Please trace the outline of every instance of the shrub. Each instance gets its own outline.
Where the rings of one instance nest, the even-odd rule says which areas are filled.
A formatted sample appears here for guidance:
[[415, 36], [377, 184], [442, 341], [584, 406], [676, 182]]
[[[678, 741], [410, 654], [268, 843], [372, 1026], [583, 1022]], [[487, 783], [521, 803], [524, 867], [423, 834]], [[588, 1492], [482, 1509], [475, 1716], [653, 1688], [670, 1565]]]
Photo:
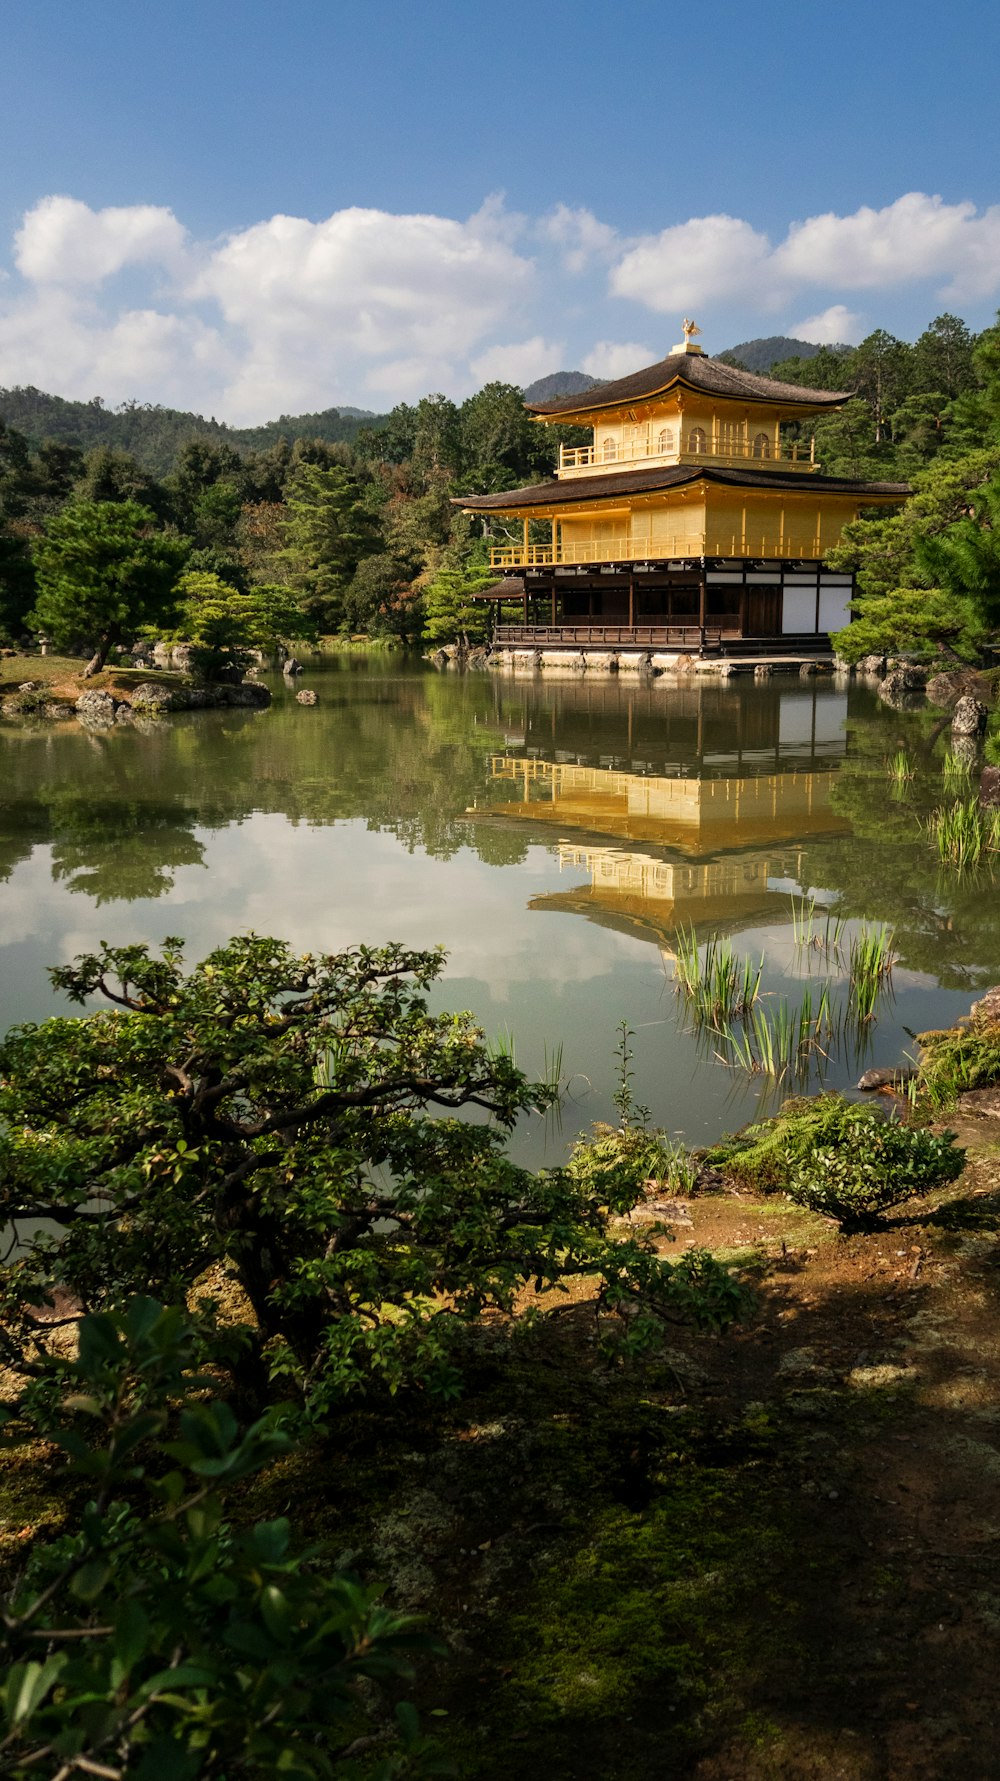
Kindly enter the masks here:
[[938, 1134], [885, 1120], [874, 1110], [861, 1109], [863, 1117], [843, 1123], [835, 1142], [817, 1142], [803, 1154], [787, 1153], [786, 1191], [793, 1201], [837, 1220], [844, 1229], [869, 1229], [882, 1212], [956, 1179], [964, 1167], [965, 1151], [956, 1145], [954, 1132]]
[[797, 1203], [837, 1219], [846, 1228], [863, 1228], [886, 1209], [956, 1178], [964, 1165], [964, 1152], [954, 1144], [954, 1134], [937, 1135], [886, 1120], [880, 1111], [828, 1093], [813, 1100], [791, 1099], [773, 1119], [749, 1126], [706, 1152], [705, 1160], [722, 1170], [740, 1185], [763, 1193], [784, 1192]]
[[[198, 1372], [198, 1336], [183, 1312], [137, 1297], [120, 1313], [88, 1316], [81, 1324], [77, 1359], [48, 1358], [18, 1404], [2, 1412], [7, 1444], [46, 1438], [66, 1455], [71, 1514], [56, 1539], [39, 1538], [3, 1611], [0, 1638], [6, 1672], [0, 1691], [5, 1776], [88, 1775], [143, 1781], [223, 1781], [281, 1776], [297, 1781], [442, 1773], [421, 1736], [413, 1707], [400, 1702], [394, 1729], [375, 1685], [407, 1680], [413, 1651], [432, 1648], [407, 1616], [391, 1612], [317, 1549], [299, 1549], [284, 1518], [232, 1528], [224, 1516], [251, 1477], [287, 1453], [291, 1442], [273, 1414], [242, 1430], [228, 1406], [211, 1398], [211, 1380]], [[344, 1764], [352, 1745], [367, 1750], [367, 1761]], [[81, 1483], [93, 1494], [79, 1503]]]
[[683, 1145], [674, 1142], [659, 1131], [633, 1127], [622, 1130], [602, 1123], [594, 1123], [592, 1137], [579, 1139], [572, 1150], [568, 1172], [614, 1212], [626, 1212], [635, 1204], [647, 1181], [655, 1181], [676, 1192], [692, 1192], [696, 1184], [696, 1169]]
[[960, 1093], [1000, 1082], [1000, 1024], [988, 1024], [982, 1027], [963, 1027], [923, 1033], [918, 1036], [921, 1052], [918, 1081], [935, 1107], [951, 1105]]

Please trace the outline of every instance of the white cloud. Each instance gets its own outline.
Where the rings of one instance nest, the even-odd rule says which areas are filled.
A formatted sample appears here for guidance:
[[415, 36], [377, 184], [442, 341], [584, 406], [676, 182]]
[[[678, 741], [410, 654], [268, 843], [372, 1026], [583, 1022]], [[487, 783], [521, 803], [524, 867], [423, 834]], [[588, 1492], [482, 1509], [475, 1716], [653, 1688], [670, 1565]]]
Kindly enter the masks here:
[[620, 239], [615, 228], [602, 222], [586, 207], [570, 207], [561, 203], [539, 223], [539, 234], [562, 249], [563, 262], [567, 270], [574, 273], [582, 272], [593, 259], [609, 257], [620, 245]]
[[170, 268], [179, 266], [187, 233], [169, 209], [147, 205], [108, 208], [98, 211], [68, 196], [46, 196], [26, 215], [15, 237], [15, 263], [23, 276], [35, 282], [74, 285], [97, 283], [134, 263], [151, 263]]
[[658, 235], [646, 237], [626, 253], [611, 273], [611, 293], [637, 300], [659, 313], [680, 312], [695, 305], [743, 294], [744, 285], [753, 287], [770, 252], [768, 239], [742, 220], [723, 214], [694, 219], [663, 229]]
[[597, 343], [594, 347], [582, 360], [581, 370], [596, 378], [611, 381], [656, 362], [657, 358], [666, 356], [647, 347], [631, 342], [620, 343], [606, 340]]
[[844, 343], [856, 344], [861, 335], [861, 316], [841, 304], [834, 304], [817, 314], [790, 325], [788, 332], [794, 338], [821, 345]]
[[828, 213], [793, 225], [772, 259], [777, 273], [799, 282], [852, 289], [881, 288], [928, 278], [949, 280], [944, 293], [988, 296], [1000, 281], [1000, 205], [978, 214], [972, 202], [946, 203], [939, 197], [911, 191], [879, 211], [863, 206], [847, 217]]
[[494, 346], [470, 361], [470, 369], [479, 383], [499, 381], [525, 386], [540, 377], [562, 368], [565, 349], [563, 342], [551, 342], [538, 334], [529, 339], [515, 343]]
[[574, 361], [599, 378], [621, 376], [669, 351], [670, 337], [653, 346], [618, 338], [612, 305], [598, 312], [599, 292], [567, 282], [567, 273], [608, 278], [609, 294], [671, 317], [672, 339], [685, 311], [736, 338], [757, 312], [785, 329], [784, 314], [805, 313], [794, 332], [819, 342], [858, 338], [863, 317], [850, 305], [850, 292], [922, 290], [926, 301], [986, 303], [1000, 294], [1000, 205], [990, 209], [912, 192], [883, 207], [809, 217], [793, 224], [777, 246], [745, 219], [721, 214], [682, 220], [632, 240], [582, 206], [559, 205], [539, 220], [516, 216], [494, 195], [467, 219], [350, 207], [319, 221], [278, 214], [214, 242], [193, 243], [171, 209], [145, 204], [95, 209], [69, 196], [45, 196], [26, 214], [16, 235], [11, 276], [0, 272], [0, 384], [32, 383], [68, 396], [161, 401], [216, 414], [238, 424], [349, 401], [380, 408], [439, 389], [458, 397], [491, 379], [524, 383]]
[[411, 391], [435, 388], [443, 365], [451, 371], [501, 321], [532, 280], [533, 264], [513, 250], [490, 207], [465, 223], [433, 215], [398, 215], [351, 207], [317, 223], [281, 214], [232, 236], [210, 256], [192, 285], [191, 296], [216, 301], [228, 326], [240, 330], [247, 342], [242, 369], [227, 391], [227, 413], [236, 418], [256, 416], [299, 405], [316, 407], [349, 393], [357, 361], [385, 358], [408, 365]]

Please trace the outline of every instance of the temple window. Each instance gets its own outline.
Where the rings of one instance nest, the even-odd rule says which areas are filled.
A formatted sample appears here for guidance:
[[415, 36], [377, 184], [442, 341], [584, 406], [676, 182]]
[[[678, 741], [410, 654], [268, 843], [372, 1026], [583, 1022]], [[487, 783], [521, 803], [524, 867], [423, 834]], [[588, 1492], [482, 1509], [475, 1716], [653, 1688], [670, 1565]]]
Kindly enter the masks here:
[[657, 445], [657, 449], [660, 454], [671, 453], [674, 449], [674, 433], [672, 428], [667, 427], [660, 430], [658, 436]]
[[602, 443], [602, 457], [605, 462], [616, 461], [618, 454], [618, 450], [617, 441], [612, 437], [606, 437]]
[[771, 445], [769, 437], [764, 431], [755, 433], [752, 444], [752, 453], [755, 458], [765, 459], [771, 456]]
[[707, 441], [705, 430], [699, 426], [691, 429], [688, 439], [688, 449], [690, 453], [698, 454], [706, 452]]

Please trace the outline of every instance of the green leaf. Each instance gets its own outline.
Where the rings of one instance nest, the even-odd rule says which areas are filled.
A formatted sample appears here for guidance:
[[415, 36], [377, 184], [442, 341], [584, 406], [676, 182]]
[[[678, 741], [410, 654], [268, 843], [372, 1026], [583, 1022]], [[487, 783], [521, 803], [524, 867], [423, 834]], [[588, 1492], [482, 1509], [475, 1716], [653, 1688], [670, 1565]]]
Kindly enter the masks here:
[[115, 1654], [126, 1671], [131, 1670], [144, 1654], [148, 1643], [150, 1628], [150, 1622], [143, 1608], [137, 1601], [130, 1599], [122, 1602], [113, 1617], [114, 1632], [113, 1637]]
[[8, 1721], [14, 1726], [24, 1723], [36, 1711], [52, 1688], [69, 1659], [65, 1653], [55, 1653], [42, 1663], [36, 1661], [15, 1665], [9, 1674], [4, 1694], [4, 1702]]
[[111, 1578], [112, 1572], [111, 1564], [105, 1559], [97, 1557], [87, 1562], [73, 1578], [70, 1585], [73, 1594], [85, 1602], [92, 1602], [99, 1596]]

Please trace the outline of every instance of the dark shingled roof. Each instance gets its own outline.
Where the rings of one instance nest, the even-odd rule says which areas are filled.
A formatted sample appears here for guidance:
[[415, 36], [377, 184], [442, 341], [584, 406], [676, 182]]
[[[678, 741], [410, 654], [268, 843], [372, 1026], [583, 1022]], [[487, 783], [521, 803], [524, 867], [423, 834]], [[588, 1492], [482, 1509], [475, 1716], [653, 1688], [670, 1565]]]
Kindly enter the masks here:
[[651, 366], [583, 393], [546, 402], [524, 404], [532, 414], [544, 418], [590, 412], [597, 408], [613, 408], [660, 393], [679, 383], [692, 390], [714, 395], [784, 406], [809, 406], [813, 408], [836, 406], [850, 399], [851, 392], [832, 392], [777, 382], [766, 377], [732, 367], [703, 354], [679, 352]]
[[451, 503], [467, 511], [507, 512], [529, 507], [547, 507], [616, 496], [666, 490], [702, 479], [712, 483], [750, 489], [786, 491], [807, 495], [818, 493], [864, 496], [872, 504], [908, 498], [911, 491], [907, 483], [865, 482], [817, 474], [736, 469], [709, 466], [679, 465], [670, 467], [609, 473], [561, 481], [553, 480], [497, 494], [453, 497]]

